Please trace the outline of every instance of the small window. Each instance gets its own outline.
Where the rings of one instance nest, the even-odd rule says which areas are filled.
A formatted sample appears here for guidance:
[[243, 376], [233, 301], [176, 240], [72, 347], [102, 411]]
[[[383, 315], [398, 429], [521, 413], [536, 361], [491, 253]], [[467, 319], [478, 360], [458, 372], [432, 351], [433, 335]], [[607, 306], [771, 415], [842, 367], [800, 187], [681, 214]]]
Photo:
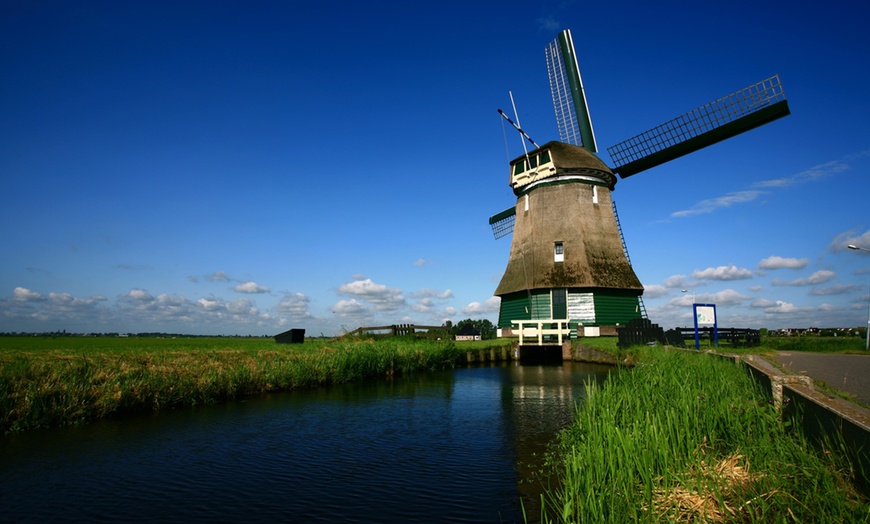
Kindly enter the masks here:
[[520, 160], [515, 164], [514, 171], [514, 175], [518, 175], [525, 171], [525, 165], [524, 160]]
[[563, 242], [556, 242], [554, 250], [554, 262], [564, 262], [564, 247]]
[[533, 155], [529, 157], [530, 168], [536, 168], [538, 164], [538, 157], [535, 155]]
[[550, 162], [550, 157], [549, 150], [545, 150], [540, 153], [540, 164], [545, 164], [549, 162]]
[[592, 188], [592, 200], [593, 204], [598, 204], [598, 193], [597, 188], [598, 186], [593, 185]]
[[529, 196], [530, 195], [526, 194], [524, 200], [524, 211], [527, 212], [529, 211]]

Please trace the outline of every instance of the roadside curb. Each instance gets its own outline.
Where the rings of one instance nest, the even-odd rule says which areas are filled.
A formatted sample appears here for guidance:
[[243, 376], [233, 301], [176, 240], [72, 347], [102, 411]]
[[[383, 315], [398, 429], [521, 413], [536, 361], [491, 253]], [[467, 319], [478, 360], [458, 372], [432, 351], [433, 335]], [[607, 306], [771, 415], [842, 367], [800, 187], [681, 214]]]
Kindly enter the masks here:
[[801, 427], [807, 437], [818, 442], [824, 442], [829, 435], [840, 435], [847, 455], [854, 469], [855, 480], [865, 494], [870, 494], [870, 410], [850, 401], [820, 391], [815, 388], [811, 377], [781, 370], [764, 358], [757, 355], [722, 355], [743, 364], [753, 379], [769, 392], [773, 403], [782, 414], [784, 419], [789, 419], [797, 426]]
[[774, 402], [778, 407], [782, 407], [783, 399], [794, 400], [787, 392], [799, 395], [838, 416], [854, 424], [867, 432], [870, 439], [870, 410], [850, 401], [817, 390], [813, 384], [812, 378], [806, 375], [781, 370], [763, 357], [756, 355], [737, 356], [729, 355], [734, 359], [742, 362], [750, 368], [750, 373], [757, 379], [756, 374], [761, 373], [767, 376], [770, 383], [770, 392]]

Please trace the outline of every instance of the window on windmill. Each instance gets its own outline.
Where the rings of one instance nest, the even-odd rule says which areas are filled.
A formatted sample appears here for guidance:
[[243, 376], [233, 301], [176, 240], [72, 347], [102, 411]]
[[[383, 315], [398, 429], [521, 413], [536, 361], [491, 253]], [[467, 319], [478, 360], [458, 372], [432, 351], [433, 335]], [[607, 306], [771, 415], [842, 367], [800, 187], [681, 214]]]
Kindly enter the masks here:
[[531, 169], [536, 168], [538, 165], [538, 158], [535, 154], [529, 157], [530, 170]]
[[524, 160], [520, 160], [515, 164], [514, 169], [514, 175], [518, 175], [525, 171], [525, 164]]
[[554, 255], [554, 262], [564, 262], [564, 247], [563, 242], [555, 242]]
[[551, 161], [549, 151], [545, 150], [540, 153], [540, 164], [542, 165], [547, 163]]

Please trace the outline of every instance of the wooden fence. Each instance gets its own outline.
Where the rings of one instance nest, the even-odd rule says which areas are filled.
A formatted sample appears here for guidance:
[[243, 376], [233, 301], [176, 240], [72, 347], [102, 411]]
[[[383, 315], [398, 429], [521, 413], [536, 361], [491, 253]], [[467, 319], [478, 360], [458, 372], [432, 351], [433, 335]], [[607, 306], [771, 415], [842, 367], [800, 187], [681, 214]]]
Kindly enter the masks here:
[[346, 337], [359, 336], [385, 337], [392, 336], [413, 336], [419, 338], [447, 338], [451, 336], [448, 328], [444, 326], [425, 326], [410, 324], [398, 324], [397, 325], [366, 327], [361, 327], [344, 335]]
[[535, 320], [512, 320], [510, 324], [518, 326], [519, 340], [519, 346], [527, 344], [530, 338], [540, 346], [545, 344], [545, 338], [549, 344], [557, 344], [561, 346], [564, 340], [570, 339], [571, 330], [569, 320], [559, 319], [539, 319]]
[[[760, 345], [761, 342], [759, 330], [746, 328], [735, 328], [718, 328], [717, 332], [719, 344], [727, 344], [733, 347], [754, 347]], [[685, 340], [695, 340], [695, 328], [691, 327], [684, 327], [680, 328], [675, 328], [665, 333], [668, 344], [681, 347], [685, 347]], [[698, 329], [699, 339], [709, 340], [712, 343], [714, 339], [713, 327], [704, 327]]]
[[[640, 345], [658, 342], [662, 344], [680, 347], [686, 347], [686, 340], [695, 341], [695, 328], [676, 328], [666, 331], [646, 319], [634, 319], [626, 326], [617, 328], [619, 338], [618, 347], [627, 347], [633, 345]], [[719, 345], [727, 344], [733, 347], [754, 347], [761, 344], [759, 329], [731, 328], [720, 328], [716, 330]], [[712, 327], [698, 328], [699, 339], [709, 340], [712, 346], [714, 340], [714, 331]]]
[[653, 323], [648, 319], [639, 318], [631, 320], [626, 326], [621, 326], [617, 327], [618, 341], [618, 347], [623, 348], [635, 345], [643, 345], [657, 342], [664, 345], [666, 341], [664, 331], [661, 327]]

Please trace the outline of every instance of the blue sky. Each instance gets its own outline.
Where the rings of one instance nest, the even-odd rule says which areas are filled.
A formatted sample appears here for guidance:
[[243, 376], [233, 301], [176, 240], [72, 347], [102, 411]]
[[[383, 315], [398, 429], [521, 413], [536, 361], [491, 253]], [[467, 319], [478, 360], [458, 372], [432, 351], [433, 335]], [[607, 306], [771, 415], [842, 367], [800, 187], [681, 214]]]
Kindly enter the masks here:
[[870, 68], [869, 7], [856, 1], [780, 6], [770, 3], [594, 2], [308, 2], [301, 8], [289, 2], [49, 2], [5, 1], [0, 11], [0, 189], [4, 198], [0, 213], [0, 331], [143, 332], [261, 335], [302, 327], [311, 336], [392, 323], [440, 324], [447, 319], [497, 318], [498, 300], [492, 296], [507, 262], [511, 238], [494, 240], [486, 219], [516, 202], [508, 184], [508, 160], [522, 153], [520, 138], [501, 121], [496, 109], [510, 110], [509, 90], [514, 94], [523, 128], [540, 144], [557, 138], [543, 49], [563, 28], [572, 30], [602, 159], [612, 166], [606, 147], [775, 73], [781, 75], [792, 116], [620, 182], [613, 193], [634, 267], [646, 290], [644, 298], [651, 319], [664, 327], [691, 325], [691, 289], [697, 302], [717, 303], [720, 327], [866, 326], [870, 291], [870, 254], [846, 249], [848, 243], [870, 248], [870, 97], [866, 96]]

